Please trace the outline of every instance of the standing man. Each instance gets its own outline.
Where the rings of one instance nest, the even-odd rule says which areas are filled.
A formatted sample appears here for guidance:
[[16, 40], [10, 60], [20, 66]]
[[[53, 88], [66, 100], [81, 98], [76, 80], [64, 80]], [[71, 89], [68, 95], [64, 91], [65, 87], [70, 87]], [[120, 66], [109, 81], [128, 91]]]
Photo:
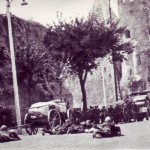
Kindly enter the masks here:
[[111, 104], [110, 107], [108, 109], [108, 116], [112, 119], [110, 120], [114, 121], [114, 111], [115, 113], [113, 106]]
[[103, 123], [104, 122], [107, 115], [107, 111], [105, 107], [106, 106], [102, 106], [102, 109], [100, 111], [100, 115], [101, 123]]
[[114, 112], [115, 110], [114, 115], [114, 121], [117, 125], [121, 120], [121, 108], [117, 103], [115, 108]]

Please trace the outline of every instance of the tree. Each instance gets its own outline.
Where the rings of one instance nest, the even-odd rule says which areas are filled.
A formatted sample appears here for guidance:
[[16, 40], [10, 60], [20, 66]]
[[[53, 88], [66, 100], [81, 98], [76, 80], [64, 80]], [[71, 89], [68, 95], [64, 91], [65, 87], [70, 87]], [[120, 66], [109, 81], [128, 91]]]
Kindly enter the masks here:
[[68, 69], [68, 73], [76, 75], [79, 79], [82, 95], [83, 107], [83, 111], [87, 111], [87, 107], [86, 92], [85, 85], [88, 73], [92, 72], [92, 71], [98, 67], [99, 63], [96, 59], [104, 57], [107, 55], [114, 56], [112, 61], [123, 60], [124, 58], [123, 54], [128, 52], [128, 54], [132, 52], [131, 47], [132, 47], [130, 42], [123, 43], [122, 38], [125, 28], [123, 27], [118, 27], [118, 23], [112, 23], [109, 25], [103, 22], [99, 23], [99, 22], [93, 19], [89, 18], [87, 20], [81, 19], [76, 18], [75, 21], [71, 21], [71, 24], [64, 21], [59, 20], [59, 24], [57, 25], [51, 26], [47, 32], [44, 40], [44, 44], [51, 54], [53, 59], [60, 61], [66, 65]]
[[53, 61], [47, 50], [43, 45], [43, 35], [45, 34], [45, 30], [40, 30], [40, 32], [38, 27], [37, 29], [35, 24], [35, 26], [31, 28], [31, 24], [27, 23], [26, 32], [26, 36], [25, 36], [19, 39], [21, 40], [16, 40], [15, 44], [16, 48], [16, 56], [17, 72], [18, 82], [19, 86], [23, 86], [25, 90], [26, 89], [28, 97], [28, 105], [30, 105], [35, 101], [31, 99], [33, 99], [34, 91], [37, 90], [39, 91], [39, 95], [41, 100], [52, 99], [54, 95], [53, 90], [53, 85], [57, 82], [59, 82], [57, 78], [60, 74], [61, 70], [61, 64]]
[[12, 77], [11, 72], [10, 57], [8, 51], [6, 47], [2, 45], [0, 45], [0, 91], [1, 97], [5, 95], [9, 96], [11, 95], [13, 90], [12, 87]]

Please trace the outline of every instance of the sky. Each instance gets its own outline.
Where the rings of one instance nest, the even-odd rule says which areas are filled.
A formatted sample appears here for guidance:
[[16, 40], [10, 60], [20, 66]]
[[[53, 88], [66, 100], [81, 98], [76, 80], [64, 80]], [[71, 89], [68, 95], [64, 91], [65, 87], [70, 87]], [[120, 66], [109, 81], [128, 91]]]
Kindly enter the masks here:
[[[72, 19], [76, 17], [82, 17], [80, 16], [86, 17], [91, 9], [95, 0], [26, 0], [27, 3], [28, 1], [28, 5], [24, 6], [22, 6], [20, 5], [22, 1], [23, 0], [13, 0], [11, 4], [11, 8], [10, 9], [11, 13], [19, 17], [27, 20], [31, 20], [31, 19], [44, 25], [50, 24], [54, 21], [55, 23], [57, 20], [57, 12], [62, 12], [62, 15], [64, 19], [69, 20], [71, 16]], [[5, 14], [6, 12], [6, 0], [0, 0], [0, 14]], [[117, 0], [111, 0], [111, 6], [115, 13], [117, 13]]]

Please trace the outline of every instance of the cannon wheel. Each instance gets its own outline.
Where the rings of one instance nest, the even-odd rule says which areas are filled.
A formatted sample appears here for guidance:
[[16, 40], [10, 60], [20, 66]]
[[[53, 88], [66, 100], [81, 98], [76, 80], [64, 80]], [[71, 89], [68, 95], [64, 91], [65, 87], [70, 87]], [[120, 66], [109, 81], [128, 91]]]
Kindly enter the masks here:
[[60, 126], [61, 126], [62, 122], [60, 114], [56, 109], [51, 109], [50, 111], [49, 109], [48, 116], [48, 122], [51, 130], [53, 130], [55, 127]]
[[26, 132], [30, 135], [36, 135], [38, 131], [38, 127], [34, 126], [36, 125], [30, 124], [28, 124], [32, 121], [31, 120], [29, 113], [28, 112], [25, 116], [24, 121], [25, 125], [26, 123], [25, 128]]
[[73, 115], [73, 111], [71, 109], [67, 109], [67, 117], [68, 119], [72, 119]]

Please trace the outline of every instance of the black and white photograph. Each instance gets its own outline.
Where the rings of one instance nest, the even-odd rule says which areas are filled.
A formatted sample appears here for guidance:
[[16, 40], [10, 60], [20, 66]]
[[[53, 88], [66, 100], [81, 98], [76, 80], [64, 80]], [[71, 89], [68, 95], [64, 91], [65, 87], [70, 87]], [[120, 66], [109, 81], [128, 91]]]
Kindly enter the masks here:
[[150, 0], [0, 0], [0, 150], [100, 150], [141, 150], [150, 149]]

